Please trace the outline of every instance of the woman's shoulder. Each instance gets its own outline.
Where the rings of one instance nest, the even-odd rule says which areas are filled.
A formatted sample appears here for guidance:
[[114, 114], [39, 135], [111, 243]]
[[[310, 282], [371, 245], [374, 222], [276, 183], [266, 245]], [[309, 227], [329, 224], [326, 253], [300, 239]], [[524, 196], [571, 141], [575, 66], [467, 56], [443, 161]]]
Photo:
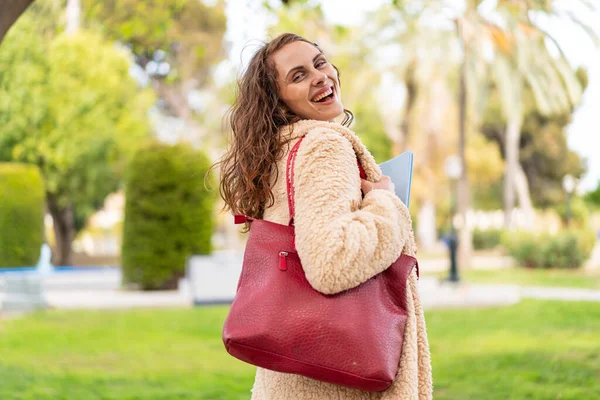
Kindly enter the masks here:
[[303, 120], [294, 124], [292, 136], [290, 138], [294, 143], [296, 140], [303, 139], [298, 151], [298, 155], [302, 158], [308, 156], [311, 158], [324, 156], [328, 158], [342, 156], [346, 154], [354, 155], [354, 151], [351, 137], [355, 134], [348, 129], [337, 123], [324, 121], [307, 120]]
[[305, 119], [283, 127], [281, 130], [281, 135], [283, 140], [287, 141], [310, 135], [314, 136], [318, 133], [330, 133], [342, 136], [355, 136], [355, 133], [348, 128], [336, 122]]
[[[292, 125], [287, 133], [290, 141], [290, 146], [294, 146], [300, 138], [304, 137], [298, 151], [296, 164], [310, 164], [314, 162], [321, 164], [326, 163], [334, 169], [337, 164], [340, 168], [349, 168], [358, 159], [366, 172], [368, 178], [373, 181], [378, 181], [381, 177], [381, 172], [375, 160], [358, 136], [350, 129], [338, 123], [323, 121], [303, 120]], [[334, 174], [339, 171], [330, 171]], [[321, 165], [326, 168], [326, 165]]]
[[336, 122], [321, 121], [315, 120], [302, 120], [284, 127], [282, 133], [282, 139], [285, 141], [295, 141], [303, 137], [301, 148], [305, 149], [311, 147], [322, 145], [341, 146], [340, 151], [344, 148], [352, 152], [355, 143], [360, 141], [355, 133], [348, 128]]

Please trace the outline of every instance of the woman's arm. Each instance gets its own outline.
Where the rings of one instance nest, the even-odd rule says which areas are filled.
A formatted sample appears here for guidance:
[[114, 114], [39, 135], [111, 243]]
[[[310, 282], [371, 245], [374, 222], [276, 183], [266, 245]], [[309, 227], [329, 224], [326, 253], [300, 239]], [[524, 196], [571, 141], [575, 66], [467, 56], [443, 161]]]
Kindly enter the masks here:
[[376, 189], [367, 193], [361, 203], [357, 204], [355, 199], [360, 196], [361, 183], [354, 151], [349, 141], [341, 135], [325, 128], [311, 130], [305, 138], [298, 152], [295, 169], [295, 217], [296, 247], [308, 280], [314, 289], [325, 294], [334, 294], [357, 286], [389, 267], [399, 256], [408, 238], [412, 222], [408, 210], [398, 197], [388, 190]]

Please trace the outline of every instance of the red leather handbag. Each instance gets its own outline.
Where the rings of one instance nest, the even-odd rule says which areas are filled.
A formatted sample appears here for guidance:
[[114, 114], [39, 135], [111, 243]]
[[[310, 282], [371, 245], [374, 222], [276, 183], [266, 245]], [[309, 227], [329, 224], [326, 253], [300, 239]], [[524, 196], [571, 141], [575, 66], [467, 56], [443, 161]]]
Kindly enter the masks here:
[[[333, 295], [325, 295], [313, 289], [307, 280], [294, 245], [294, 213], [293, 164], [302, 139], [301, 138], [290, 152], [287, 164], [288, 201], [291, 219], [288, 226], [238, 215], [234, 222], [252, 221], [236, 295], [224, 325], [222, 338], [228, 353], [245, 362], [274, 371], [297, 374], [318, 380], [367, 391], [382, 391], [390, 387], [398, 371], [407, 317], [406, 293], [407, 279], [413, 268], [418, 268], [417, 259], [403, 254], [386, 270], [355, 288]], [[359, 163], [361, 175], [365, 176]]]

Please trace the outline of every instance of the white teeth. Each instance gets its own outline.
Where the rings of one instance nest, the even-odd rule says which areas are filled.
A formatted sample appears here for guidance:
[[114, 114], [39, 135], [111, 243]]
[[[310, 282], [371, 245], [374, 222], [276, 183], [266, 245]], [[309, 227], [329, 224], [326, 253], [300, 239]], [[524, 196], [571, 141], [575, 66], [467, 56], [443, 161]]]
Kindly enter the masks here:
[[333, 93], [331, 88], [329, 88], [329, 90], [318, 96], [312, 99], [314, 100], [311, 101], [316, 102], [332, 94]]

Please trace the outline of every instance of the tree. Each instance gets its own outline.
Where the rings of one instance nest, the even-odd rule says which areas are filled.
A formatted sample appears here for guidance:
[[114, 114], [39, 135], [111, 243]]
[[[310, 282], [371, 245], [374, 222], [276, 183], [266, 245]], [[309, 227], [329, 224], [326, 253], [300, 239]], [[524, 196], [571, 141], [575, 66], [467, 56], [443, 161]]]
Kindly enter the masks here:
[[85, 24], [91, 28], [103, 32], [110, 38], [118, 41], [129, 47], [135, 56], [135, 62], [149, 74], [153, 88], [161, 99], [160, 108], [165, 114], [182, 119], [186, 123], [187, 139], [197, 145], [201, 142], [206, 133], [198, 122], [199, 116], [189, 100], [190, 95], [206, 86], [210, 81], [210, 73], [214, 65], [224, 57], [223, 37], [226, 29], [226, 21], [223, 4], [219, 2], [216, 6], [208, 6], [197, 0], [145, 0], [82, 0]]
[[[579, 99], [581, 91], [573, 70], [568, 64], [559, 47], [559, 57], [553, 57], [547, 49], [546, 40], [554, 40], [531, 19], [532, 12], [549, 16], [557, 16], [574, 21], [590, 32], [592, 31], [575, 18], [572, 13], [562, 12], [557, 9], [558, 2], [542, 1], [499, 0], [494, 6], [493, 15], [483, 10], [481, 0], [468, 0], [464, 10], [454, 18], [457, 28], [458, 38], [463, 50], [463, 58], [460, 68], [459, 101], [460, 129], [459, 152], [464, 163], [465, 134], [466, 130], [468, 94], [478, 99], [483, 99], [473, 89], [473, 83], [479, 83], [478, 87], [485, 87], [491, 76], [500, 93], [503, 114], [507, 123], [504, 138], [505, 169], [504, 190], [505, 222], [508, 227], [516, 189], [521, 207], [531, 214], [532, 205], [527, 177], [518, 160], [519, 138], [523, 121], [523, 92], [525, 85], [531, 86], [538, 110], [545, 115], [568, 112]], [[467, 179], [465, 175], [461, 179], [461, 192], [459, 208], [465, 209], [468, 205]], [[422, 7], [427, 7], [430, 11], [440, 6], [439, 2], [421, 2]], [[477, 114], [470, 120], [475, 124], [479, 118]], [[395, 2], [405, 8], [409, 5], [404, 2]], [[593, 6], [582, 1], [585, 5], [594, 10]], [[489, 51], [490, 47], [493, 51], [490, 58]]]
[[[435, 205], [444, 207], [443, 200], [448, 190], [440, 197], [439, 188], [441, 182], [448, 182], [443, 172], [443, 161], [449, 154], [458, 154], [462, 165], [462, 171], [458, 184], [457, 211], [464, 221], [470, 207], [471, 199], [466, 155], [467, 135], [473, 122], [468, 112], [477, 97], [468, 95], [472, 79], [467, 79], [473, 68], [472, 57], [467, 57], [470, 51], [468, 24], [467, 18], [463, 15], [448, 17], [445, 2], [435, 1], [414, 2], [398, 0], [392, 2], [394, 7], [381, 9], [382, 36], [401, 48], [401, 55], [393, 65], [397, 77], [403, 81], [405, 86], [404, 112], [401, 118], [400, 131], [400, 141], [414, 149], [416, 144], [420, 155], [426, 162], [416, 167], [415, 174], [424, 176], [419, 182], [424, 184], [423, 196], [419, 199], [423, 210], [435, 210]], [[467, 264], [471, 253], [471, 231], [466, 223], [460, 227], [459, 256], [461, 265]], [[433, 15], [448, 19], [447, 24], [441, 26], [438, 21], [435, 28], [427, 21]], [[434, 233], [435, 219], [429, 217], [429, 227], [422, 232]], [[454, 101], [446, 103], [445, 93], [454, 92]], [[457, 117], [448, 119], [447, 110], [457, 111]], [[390, 29], [396, 31], [395, 35], [387, 35]], [[448, 123], [456, 124], [453, 128], [448, 128]], [[456, 145], [455, 149], [450, 150], [450, 145]], [[426, 242], [433, 243], [430, 237]], [[459, 105], [454, 109], [453, 104]]]
[[37, 165], [41, 170], [45, 180], [47, 205], [54, 221], [54, 229], [57, 242], [57, 263], [65, 265], [71, 264], [71, 243], [76, 232], [75, 217], [82, 221], [91, 214], [106, 196], [117, 188], [128, 156], [147, 133], [146, 113], [153, 100], [151, 93], [139, 90], [129, 74], [130, 63], [126, 52], [103, 40], [100, 35], [82, 32], [72, 36], [61, 34], [53, 36], [39, 30], [45, 24], [32, 14], [21, 19], [7, 37], [0, 54], [0, 160], [25, 162]]
[[[585, 173], [585, 165], [577, 153], [568, 149], [567, 140], [567, 126], [571, 123], [574, 107], [560, 114], [544, 115], [538, 110], [531, 87], [526, 86], [523, 95], [524, 114], [519, 147], [519, 160], [527, 179], [531, 186], [532, 201], [535, 206], [542, 207], [551, 207], [564, 202], [564, 192], [562, 188], [562, 179], [567, 173], [579, 177]], [[482, 133], [497, 144], [503, 155], [505, 147], [504, 143], [506, 124], [502, 111], [498, 90], [493, 88], [490, 92], [482, 126]], [[579, 68], [577, 72], [582, 89], [587, 87], [587, 77], [585, 72]]]
[[[560, 17], [565, 21], [571, 20], [587, 31], [593, 39], [597, 39], [592, 29], [584, 24], [569, 10], [561, 10], [559, 2], [551, 1], [521, 1], [503, 0], [497, 2], [497, 11], [502, 21], [503, 28], [481, 17], [480, 26], [488, 33], [477, 37], [484, 37], [494, 46], [495, 54], [491, 64], [494, 80], [501, 95], [502, 110], [507, 122], [504, 140], [505, 168], [504, 191], [505, 225], [509, 226], [516, 190], [521, 208], [530, 213], [533, 209], [527, 177], [519, 161], [520, 137], [524, 119], [524, 91], [526, 86], [530, 87], [538, 109], [542, 115], [562, 114], [570, 111], [579, 101], [582, 89], [574, 71], [569, 65], [558, 43], [531, 18], [532, 13], [549, 17]], [[560, 54], [556, 57], [551, 55], [546, 45], [547, 41], [552, 41]], [[579, 0], [578, 4], [588, 8], [592, 12], [597, 12], [596, 8], [589, 2]]]
[[32, 4], [34, 0], [0, 0], [0, 10], [2, 10], [2, 13], [0, 13], [0, 44], [10, 28], [26, 9]]

